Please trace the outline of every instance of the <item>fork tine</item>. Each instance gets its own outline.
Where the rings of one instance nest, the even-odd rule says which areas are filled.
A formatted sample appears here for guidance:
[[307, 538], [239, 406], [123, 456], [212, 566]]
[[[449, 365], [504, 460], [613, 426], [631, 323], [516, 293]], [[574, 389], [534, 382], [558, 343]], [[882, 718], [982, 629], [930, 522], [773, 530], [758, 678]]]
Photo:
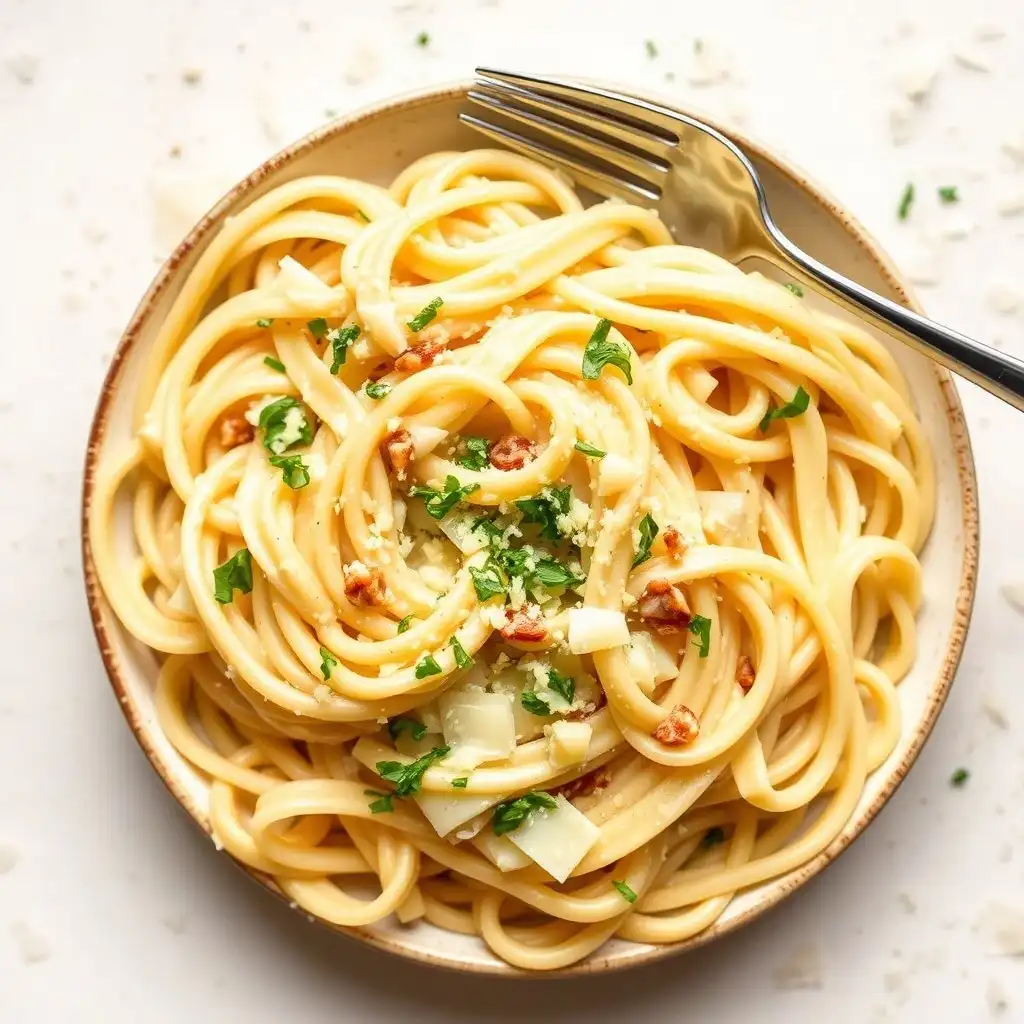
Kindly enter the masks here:
[[596, 112], [628, 129], [648, 134], [660, 134], [667, 145], [673, 146], [679, 142], [679, 118], [645, 103], [642, 121], [637, 114], [637, 101], [627, 96], [583, 84], [478, 66], [475, 73], [490, 84], [513, 87], [560, 100], [573, 108], [590, 108], [590, 112]]
[[593, 162], [579, 159], [582, 154], [551, 146], [544, 142], [467, 113], [459, 113], [460, 120], [481, 133], [524, 155], [571, 169], [577, 182], [600, 195], [613, 195], [638, 205], [655, 206], [660, 198], [660, 188], [646, 183], [628, 181], [621, 177], [598, 168]]
[[[490, 109], [539, 133], [541, 137], [551, 137], [561, 145], [577, 149], [619, 169], [631, 177], [645, 183], [656, 180], [671, 169], [666, 160], [638, 146], [636, 133], [563, 104], [557, 106], [568, 112], [568, 121], [560, 120], [553, 105], [559, 102], [508, 88], [485, 89], [471, 89], [467, 95], [470, 101]], [[594, 129], [587, 132], [580, 122]]]

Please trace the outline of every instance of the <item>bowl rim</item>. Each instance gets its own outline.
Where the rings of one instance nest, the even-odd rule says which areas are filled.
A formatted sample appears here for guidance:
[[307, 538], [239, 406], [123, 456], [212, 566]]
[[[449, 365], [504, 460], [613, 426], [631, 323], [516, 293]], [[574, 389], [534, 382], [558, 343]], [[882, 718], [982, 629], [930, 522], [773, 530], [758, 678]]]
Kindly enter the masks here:
[[[722, 924], [716, 922], [698, 934], [676, 943], [653, 946], [641, 955], [612, 959], [598, 951], [579, 963], [552, 972], [527, 972], [501, 962], [466, 961], [448, 954], [410, 948], [395, 937], [377, 935], [358, 927], [338, 926], [308, 914], [309, 920], [398, 957], [455, 971], [495, 976], [541, 978], [591, 975], [646, 965], [705, 945], [735, 931], [763, 915], [833, 863], [862, 834], [899, 787], [922, 750], [945, 703], [961, 659], [974, 602], [979, 556], [979, 518], [977, 482], [973, 454], [962, 405], [950, 372], [932, 363], [944, 404], [959, 484], [962, 513], [963, 556], [953, 618], [940, 667], [908, 748], [873, 801], [850, 821], [827, 848], [773, 887], [760, 902]], [[122, 675], [121, 664], [104, 619], [109, 610], [96, 574], [87, 527], [99, 451], [105, 438], [116, 382], [158, 300], [172, 285], [179, 268], [198, 246], [208, 243], [229, 207], [294, 159], [307, 154], [334, 137], [394, 113], [465, 96], [473, 80], [465, 79], [412, 89], [363, 106], [320, 127], [280, 150], [236, 184], [204, 215], [157, 271], [120, 337], [100, 390], [88, 436], [82, 485], [81, 548], [87, 604], [102, 661], [118, 703], [139, 746], [175, 800], [202, 831], [212, 833], [205, 813], [178, 783], [147, 735], [147, 729]], [[825, 208], [880, 272], [905, 305], [920, 312], [919, 302], [879, 243], [849, 212], [793, 162], [734, 128], [649, 90], [630, 85], [616, 87], [697, 117], [731, 137], [749, 153], [763, 159], [793, 185]], [[286, 904], [289, 900], [271, 878], [224, 852], [230, 862]]]

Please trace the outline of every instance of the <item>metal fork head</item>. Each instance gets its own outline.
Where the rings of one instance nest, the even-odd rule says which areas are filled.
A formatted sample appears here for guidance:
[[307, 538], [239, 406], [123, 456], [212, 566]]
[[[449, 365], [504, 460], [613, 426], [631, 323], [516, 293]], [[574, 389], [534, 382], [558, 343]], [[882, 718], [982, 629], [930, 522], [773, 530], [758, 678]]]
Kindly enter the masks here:
[[565, 170], [581, 185], [600, 196], [616, 196], [638, 205], [656, 208], [678, 242], [705, 248], [734, 262], [773, 251], [772, 226], [762, 188], [752, 164], [737, 146], [712, 127], [679, 112], [624, 94], [584, 84], [478, 67], [479, 82], [468, 92], [469, 101], [484, 114], [461, 113], [460, 120], [509, 148]]

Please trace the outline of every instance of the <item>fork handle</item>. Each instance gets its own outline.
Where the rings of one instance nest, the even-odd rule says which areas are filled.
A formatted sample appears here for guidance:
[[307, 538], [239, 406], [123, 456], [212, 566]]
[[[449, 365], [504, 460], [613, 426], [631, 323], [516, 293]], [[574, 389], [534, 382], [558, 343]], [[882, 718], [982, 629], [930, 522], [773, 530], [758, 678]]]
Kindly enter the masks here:
[[799, 248], [775, 228], [772, 233], [783, 254], [796, 265], [796, 269], [823, 287], [844, 306], [921, 354], [981, 387], [1019, 410], [1024, 412], [1024, 362], [935, 322], [875, 293], [826, 266]]

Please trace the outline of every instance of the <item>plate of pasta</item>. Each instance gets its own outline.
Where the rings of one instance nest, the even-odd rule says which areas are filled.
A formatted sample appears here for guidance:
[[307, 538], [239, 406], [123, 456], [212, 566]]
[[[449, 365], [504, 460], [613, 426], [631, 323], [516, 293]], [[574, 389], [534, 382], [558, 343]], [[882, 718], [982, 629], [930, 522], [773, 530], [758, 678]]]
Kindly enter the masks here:
[[[104, 662], [132, 729], [170, 790], [225, 854], [301, 912], [386, 950], [439, 965], [494, 973], [595, 971], [630, 966], [711, 940], [756, 917], [826, 866], [865, 828], [914, 762], [952, 683], [970, 614], [977, 557], [977, 498], [967, 431], [950, 377], [759, 266], [736, 267], [671, 235], [653, 211], [584, 196], [562, 174], [509, 152], [483, 147], [456, 119], [466, 88], [452, 85], [405, 96], [331, 124], [270, 160], [205, 216], [162, 269], [126, 331], [104, 386], [89, 442], [84, 501], [84, 553], [89, 601]], [[740, 140], [759, 165], [780, 223], [803, 246], [877, 290], [907, 301], [898, 276], [865, 232], [805, 179], [750, 141]]]

